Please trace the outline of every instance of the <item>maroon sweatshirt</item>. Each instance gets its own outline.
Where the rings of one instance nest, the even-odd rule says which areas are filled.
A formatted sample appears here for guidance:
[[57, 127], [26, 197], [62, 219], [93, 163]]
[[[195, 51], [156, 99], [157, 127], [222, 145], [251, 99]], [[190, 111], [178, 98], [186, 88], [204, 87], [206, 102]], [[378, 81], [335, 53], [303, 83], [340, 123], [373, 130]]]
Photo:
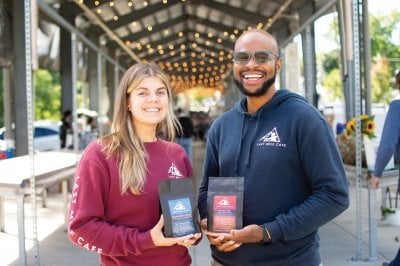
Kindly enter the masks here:
[[150, 231], [156, 224], [160, 217], [158, 186], [160, 180], [171, 178], [182, 178], [192, 176], [192, 168], [183, 148], [177, 144], [158, 139], [155, 143], [145, 143], [145, 148], [148, 154], [148, 173], [142, 195], [133, 195], [130, 191], [121, 195], [117, 161], [115, 156], [107, 160], [98, 142], [92, 142], [87, 148], [82, 156], [77, 168], [70, 206], [68, 227], [70, 240], [79, 246], [100, 254], [101, 265], [175, 265], [190, 265], [191, 259], [186, 247], [176, 245], [169, 247], [156, 247], [151, 239]]

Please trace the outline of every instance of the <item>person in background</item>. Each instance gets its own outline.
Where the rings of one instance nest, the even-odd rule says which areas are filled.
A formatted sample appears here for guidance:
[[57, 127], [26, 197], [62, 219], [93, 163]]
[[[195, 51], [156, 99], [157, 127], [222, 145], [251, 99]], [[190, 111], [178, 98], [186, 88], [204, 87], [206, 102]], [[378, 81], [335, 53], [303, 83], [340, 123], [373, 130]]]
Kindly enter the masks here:
[[181, 130], [178, 130], [177, 133], [176, 142], [182, 146], [185, 150], [191, 162], [192, 163], [193, 163], [192, 142], [192, 137], [194, 133], [193, 124], [191, 118], [187, 115], [186, 115], [180, 107], [176, 111], [179, 122], [181, 126]]
[[80, 147], [79, 145], [80, 150], [81, 150], [85, 149], [88, 144], [92, 141], [98, 137], [98, 132], [96, 131], [97, 125], [97, 119], [94, 117], [88, 116], [86, 122], [84, 130], [80, 133]]
[[162, 232], [164, 222], [160, 210], [158, 189], [158, 181], [170, 178], [184, 178], [192, 176], [193, 172], [190, 162], [183, 148], [173, 141], [177, 120], [174, 115], [172, 93], [169, 81], [165, 73], [154, 63], [137, 63], [128, 69], [123, 76], [118, 88], [111, 133], [91, 142], [84, 151], [77, 167], [69, 212], [68, 233], [69, 239], [78, 246], [99, 253], [100, 265], [190, 265], [192, 261], [187, 248], [201, 240], [201, 233], [173, 238], [165, 238]]
[[[199, 190], [198, 205], [202, 226], [211, 244], [212, 265], [280, 265], [313, 266], [322, 265], [319, 249], [318, 229], [323, 225], [342, 213], [349, 205], [348, 187], [344, 169], [333, 132], [320, 112], [300, 96], [287, 90], [276, 90], [275, 80], [281, 69], [282, 60], [279, 56], [278, 45], [273, 36], [263, 30], [249, 29], [238, 38], [234, 47], [233, 60], [233, 77], [236, 85], [245, 96], [234, 107], [223, 114], [213, 122], [208, 132], [206, 147], [202, 182]], [[243, 228], [233, 229], [228, 233], [207, 232], [207, 197], [209, 177], [221, 177], [244, 176]]]
[[[69, 134], [72, 138], [72, 127], [73, 115], [71, 111], [72, 110], [67, 110], [63, 112], [63, 116], [62, 116], [60, 128], [60, 145], [61, 149], [67, 148], [70, 149], [72, 148], [72, 140], [70, 144], [68, 140], [68, 136]], [[68, 148], [67, 146], [68, 144]]]
[[[390, 103], [388, 112], [386, 116], [381, 137], [380, 142], [377, 153], [376, 158], [373, 175], [370, 180], [370, 186], [372, 189], [376, 189], [379, 187], [380, 179], [382, 175], [384, 169], [390, 160], [393, 155], [394, 155], [397, 162], [400, 160], [400, 97], [397, 93], [397, 97]], [[389, 263], [384, 262], [383, 265], [398, 266], [400, 265], [400, 247], [397, 254], [393, 260]], [[396, 84], [396, 88], [400, 91], [400, 71], [398, 71], [395, 77]], [[397, 193], [400, 193], [400, 174], [397, 189]]]

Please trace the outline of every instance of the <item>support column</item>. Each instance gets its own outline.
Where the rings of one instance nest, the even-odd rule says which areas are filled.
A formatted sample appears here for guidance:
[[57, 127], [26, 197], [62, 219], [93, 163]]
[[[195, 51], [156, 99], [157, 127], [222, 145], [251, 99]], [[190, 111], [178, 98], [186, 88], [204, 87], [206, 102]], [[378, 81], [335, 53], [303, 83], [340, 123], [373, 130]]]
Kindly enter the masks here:
[[[62, 27], [60, 27], [60, 63], [60, 68], [61, 90], [61, 105], [60, 116], [64, 111], [69, 110], [73, 111], [73, 90], [74, 86], [72, 76], [73, 67], [72, 64], [73, 57], [72, 50], [72, 45], [71, 32], [70, 32]], [[59, 13], [72, 25], [74, 25], [75, 17], [69, 13], [65, 4], [61, 4]]]
[[27, 88], [26, 57], [27, 48], [25, 42], [25, 12], [24, 1], [19, 0], [14, 2], [13, 11], [13, 28], [14, 58], [14, 85], [15, 85], [13, 93], [15, 101], [13, 106], [15, 117], [15, 154], [18, 156], [28, 154], [28, 139], [26, 133], [28, 130], [27, 120], [28, 122], [27, 97], [26, 87]]
[[306, 28], [302, 33], [302, 43], [304, 59], [304, 63], [305, 69], [304, 67], [305, 77], [305, 95], [308, 101], [318, 108], [318, 96], [316, 90], [316, 73], [315, 46], [314, 33], [314, 29], [313, 25], [311, 25], [306, 27]]
[[[101, 61], [98, 57], [98, 53], [95, 51], [89, 48], [88, 53], [88, 66], [87, 70], [88, 72], [89, 104], [89, 109], [96, 111], [99, 111], [99, 100], [100, 96], [99, 92], [102, 85], [100, 84], [99, 77], [102, 73], [101, 72], [100, 61]], [[98, 45], [99, 45], [99, 40], [98, 36], [89, 36], [90, 40], [94, 43]]]

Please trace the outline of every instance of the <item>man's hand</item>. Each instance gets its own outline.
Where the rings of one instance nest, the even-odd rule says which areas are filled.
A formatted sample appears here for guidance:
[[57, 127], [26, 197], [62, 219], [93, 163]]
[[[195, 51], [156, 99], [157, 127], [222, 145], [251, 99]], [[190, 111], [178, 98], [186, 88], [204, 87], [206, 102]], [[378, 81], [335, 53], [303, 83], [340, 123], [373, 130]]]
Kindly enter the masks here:
[[380, 178], [375, 176], [372, 176], [370, 180], [370, 186], [372, 189], [376, 189], [380, 187], [379, 186]]
[[260, 226], [254, 224], [246, 226], [241, 229], [233, 229], [228, 233], [218, 233], [207, 231], [207, 219], [203, 219], [200, 223], [202, 228], [208, 239], [211, 245], [214, 245], [219, 251], [228, 252], [232, 251], [239, 247], [244, 243], [260, 243], [262, 240], [262, 231]]

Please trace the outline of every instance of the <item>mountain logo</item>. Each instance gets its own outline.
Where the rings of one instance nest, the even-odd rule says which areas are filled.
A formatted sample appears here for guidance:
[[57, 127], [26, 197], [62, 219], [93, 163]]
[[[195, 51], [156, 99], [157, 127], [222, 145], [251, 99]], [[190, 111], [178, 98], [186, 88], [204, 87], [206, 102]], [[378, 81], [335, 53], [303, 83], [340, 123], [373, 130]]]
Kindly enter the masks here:
[[181, 172], [179, 170], [174, 163], [171, 163], [171, 167], [170, 165], [168, 172], [170, 178], [182, 178], [183, 176]]
[[173, 210], [176, 211], [182, 211], [186, 210], [186, 208], [182, 202], [180, 201], [179, 200], [175, 206], [174, 206]]
[[281, 139], [278, 133], [278, 131], [276, 127], [274, 127], [274, 128], [258, 140], [257, 144], [255, 145], [259, 146], [263, 146], [282, 147], [286, 147], [286, 143], [281, 143]]
[[276, 128], [275, 126], [272, 130], [262, 137], [259, 141], [266, 142], [273, 142], [277, 143], [280, 142], [280, 138]]

